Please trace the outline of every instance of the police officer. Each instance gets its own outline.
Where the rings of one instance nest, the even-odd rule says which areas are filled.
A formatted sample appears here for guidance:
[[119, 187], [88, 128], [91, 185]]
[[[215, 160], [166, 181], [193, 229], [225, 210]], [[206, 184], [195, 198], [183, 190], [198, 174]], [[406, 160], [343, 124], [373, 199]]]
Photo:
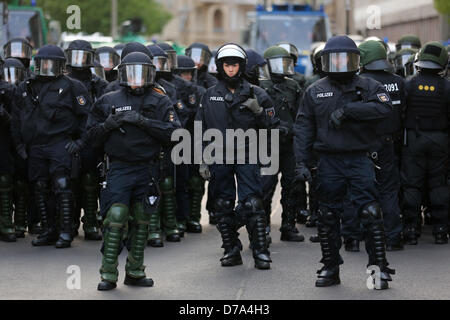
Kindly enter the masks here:
[[[194, 233], [202, 233], [202, 225], [200, 224], [201, 216], [201, 206], [202, 200], [205, 190], [203, 178], [199, 174], [198, 165], [194, 164], [182, 164], [177, 167], [176, 191], [177, 199], [177, 220], [182, 230]], [[177, 67], [171, 81], [177, 88], [178, 99], [176, 110], [182, 124], [183, 128], [187, 129], [193, 136], [194, 133], [194, 126], [195, 114], [197, 113], [201, 98], [206, 91], [203, 87], [196, 85], [197, 69], [193, 60], [186, 56], [177, 56]]]
[[106, 80], [110, 83], [117, 80], [117, 70], [114, 69], [119, 65], [120, 61], [120, 56], [115, 49], [107, 46], [104, 46], [96, 49], [95, 54], [96, 58], [104, 69], [105, 71]]
[[[299, 107], [301, 90], [297, 82], [287, 77], [294, 75], [294, 63], [288, 51], [278, 46], [274, 46], [267, 49], [264, 53], [264, 58], [267, 62], [270, 74], [270, 80], [264, 80], [260, 81], [261, 88], [265, 90], [273, 102], [275, 107], [275, 113], [280, 119], [281, 136], [280, 143], [280, 172], [282, 173], [281, 184], [282, 223], [280, 228], [281, 234], [281, 241], [291, 241], [300, 242], [304, 240], [304, 236], [299, 234], [295, 227], [296, 211], [296, 198], [294, 181], [295, 175], [295, 160], [293, 150], [293, 123]], [[266, 175], [262, 177], [263, 187], [263, 194], [268, 195], [273, 187], [273, 180], [271, 176]], [[267, 216], [270, 217], [271, 212], [266, 212]], [[272, 198], [266, 201], [271, 202]]]
[[[14, 225], [16, 238], [24, 238], [27, 227], [27, 214], [28, 190], [26, 169], [26, 161], [21, 158], [16, 152], [11, 152], [9, 148], [7, 150], [3, 150], [5, 155], [3, 159], [3, 168], [7, 170], [8, 175], [14, 172]], [[4, 102], [2, 102], [4, 107], [11, 113], [14, 92], [13, 88], [23, 81], [27, 75], [27, 71], [19, 59], [12, 58], [7, 58], [3, 64], [2, 71], [4, 80], [12, 86], [8, 86], [2, 81]], [[12, 146], [10, 139], [12, 138], [10, 129], [1, 136], [9, 140], [5, 145]], [[11, 157], [13, 157], [15, 166], [12, 169]]]
[[[85, 129], [86, 120], [91, 101], [88, 92], [81, 82], [63, 75], [66, 60], [63, 50], [53, 45], [46, 45], [41, 48], [35, 57], [35, 74], [19, 85], [16, 96], [14, 116], [16, 125], [11, 128], [19, 139], [15, 141], [24, 158], [29, 157], [29, 177], [34, 186], [35, 198], [40, 215], [43, 232], [31, 243], [36, 246], [49, 245], [55, 244], [57, 248], [63, 248], [70, 247], [72, 241], [73, 197], [71, 186], [72, 156], [80, 152], [84, 146], [87, 139]], [[46, 204], [52, 188], [55, 194], [59, 215], [59, 231], [55, 227], [55, 218]]]
[[310, 57], [313, 68], [313, 74], [309, 77], [306, 78], [305, 84], [305, 88], [307, 88], [312, 84], [318, 80], [326, 76], [325, 72], [322, 70], [321, 59], [321, 53], [323, 49], [325, 46], [325, 42], [321, 42], [316, 46], [312, 52]]
[[[240, 226], [246, 225], [251, 241], [256, 269], [269, 269], [271, 260], [266, 241], [266, 220], [262, 200], [262, 188], [259, 164], [250, 164], [248, 150], [245, 155], [246, 164], [236, 164], [236, 159], [227, 158], [227, 165], [222, 162], [215, 162], [209, 166], [206, 162], [200, 165], [200, 174], [206, 179], [212, 177], [212, 196], [215, 202], [214, 214], [218, 220], [217, 227], [222, 237], [224, 255], [221, 259], [221, 266], [231, 266], [243, 264], [240, 253], [242, 246], [239, 240], [237, 231]], [[244, 129], [273, 128], [279, 122], [270, 99], [261, 88], [249, 84], [243, 77], [247, 60], [247, 56], [244, 49], [234, 43], [228, 43], [219, 48], [216, 55], [216, 62], [220, 80], [218, 84], [208, 89], [203, 98], [196, 119], [202, 122], [203, 131], [212, 128], [219, 130], [225, 138], [226, 129]], [[235, 198], [236, 194], [235, 175], [237, 180], [239, 204], [235, 211]], [[217, 145], [215, 150], [221, 150], [225, 156], [226, 138], [223, 145]]]
[[130, 53], [124, 58], [119, 66], [119, 79], [122, 89], [105, 95], [93, 106], [89, 118], [88, 127], [96, 145], [102, 145], [111, 162], [110, 170], [107, 179], [107, 186], [101, 198], [101, 206], [105, 219], [103, 225], [104, 240], [102, 265], [100, 271], [102, 281], [98, 284], [98, 290], [110, 290], [115, 288], [118, 277], [118, 258], [121, 248], [121, 241], [128, 227], [128, 256], [125, 268], [126, 275], [124, 284], [134, 286], [153, 287], [153, 280], [146, 277], [143, 264], [150, 217], [154, 212], [158, 202], [155, 184], [158, 167], [157, 163], [162, 145], [169, 143], [173, 131], [180, 126], [171, 102], [160, 90], [154, 87], [155, 69], [150, 58], [142, 53]]
[[14, 38], [7, 42], [4, 46], [5, 59], [8, 58], [14, 58], [19, 59], [27, 71], [27, 76], [31, 75], [30, 64], [32, 58], [33, 48], [27, 39], [23, 38]]
[[[138, 42], [130, 42], [123, 46], [120, 52], [121, 52], [121, 60], [123, 60], [126, 55], [133, 52], [140, 52], [145, 54], [151, 58], [149, 59], [153, 59], [153, 57], [149, 49], [144, 45]], [[105, 93], [120, 90], [121, 88], [120, 84], [119, 79], [117, 79], [109, 83], [105, 90]]]
[[106, 77], [104, 68], [103, 67], [98, 60], [94, 60], [93, 67], [90, 68], [92, 74], [106, 81]]
[[185, 55], [193, 59], [197, 67], [198, 71], [197, 84], [207, 89], [218, 83], [217, 82], [217, 79], [213, 76], [208, 73], [208, 66], [212, 56], [212, 54], [208, 46], [204, 44], [200, 43], [192, 43], [185, 51]]
[[[14, 85], [0, 78], [0, 151], [2, 155], [0, 159], [0, 240], [7, 242], [16, 242], [16, 237], [13, 219], [13, 210], [12, 206], [14, 182], [13, 177], [14, 168], [12, 151], [10, 127], [11, 117], [11, 109], [13, 104], [15, 88]], [[16, 76], [10, 73], [11, 71], [0, 56], [0, 74], [9, 79]], [[25, 224], [25, 211], [22, 216], [16, 217], [18, 228], [24, 228]]]
[[394, 59], [395, 69], [395, 73], [400, 76], [404, 78], [406, 78], [407, 74], [406, 73], [406, 65], [412, 56], [413, 56], [417, 53], [417, 49], [408, 48], [404, 48], [406, 49], [402, 49], [396, 53], [395, 60]]
[[[37, 234], [41, 231], [39, 224], [39, 218], [36, 206], [34, 204], [33, 194], [29, 198], [31, 186], [28, 180], [28, 166], [27, 161], [23, 159], [15, 152], [13, 155], [14, 157], [15, 170], [14, 185], [14, 201], [15, 211], [19, 210], [18, 216], [21, 216], [23, 211], [27, 213], [28, 222], [30, 234]], [[25, 77], [31, 76], [31, 68], [30, 64], [32, 57], [33, 48], [27, 39], [23, 38], [14, 38], [7, 42], [4, 46], [5, 57], [9, 60], [11, 58], [18, 59], [25, 69]], [[20, 225], [16, 230], [19, 237], [22, 237], [22, 229]], [[15, 70], [19, 72], [20, 68], [17, 63], [13, 63], [18, 66]]]
[[[97, 224], [97, 217], [99, 186], [99, 176], [97, 168], [97, 164], [102, 161], [102, 150], [94, 149], [89, 142], [79, 154], [72, 160], [75, 161], [80, 157], [81, 163], [81, 181], [75, 181], [76, 196], [75, 225], [75, 230], [74, 234], [76, 234], [80, 223], [81, 206], [84, 210], [83, 223], [83, 228], [86, 240], [101, 240], [100, 231]], [[90, 43], [84, 40], [73, 40], [66, 50], [68, 76], [83, 83], [90, 95], [91, 101], [95, 102], [103, 95], [108, 84], [109, 83], [93, 74], [90, 68], [94, 66], [94, 51]]]
[[[166, 234], [166, 240], [170, 242], [180, 242], [180, 232], [177, 227], [176, 212], [175, 181], [175, 167], [170, 157], [171, 153], [171, 148], [165, 148], [161, 154], [160, 171], [161, 169], [159, 182], [162, 194], [162, 204], [157, 213], [160, 214], [161, 229], [158, 228], [159, 226], [156, 221], [157, 215], [153, 215], [150, 223], [149, 244], [155, 247], [159, 247], [163, 246], [161, 230]], [[165, 51], [155, 44], [147, 47], [153, 57], [152, 62], [156, 69], [156, 76], [155, 81], [162, 87], [175, 108], [177, 104], [177, 89], [175, 85], [170, 82], [172, 78], [169, 59]]]
[[[297, 48], [294, 44], [287, 42], [281, 42], [276, 45], [288, 51], [294, 61], [294, 67], [297, 65], [299, 53]], [[306, 79], [304, 75], [294, 70], [294, 74], [289, 76], [298, 83], [302, 91], [302, 96], [306, 87], [305, 86]]]
[[396, 51], [397, 53], [403, 49], [410, 49], [419, 50], [421, 47], [421, 42], [418, 36], [413, 34], [406, 34], [399, 38], [399, 39], [396, 44]]
[[113, 48], [117, 53], [119, 56], [120, 57], [122, 57], [122, 54], [124, 47], [127, 45], [123, 43], [120, 43], [116, 45]]
[[427, 187], [433, 220], [433, 233], [436, 245], [448, 243], [447, 231], [449, 198], [447, 182], [448, 155], [449, 149], [448, 145], [449, 119], [450, 83], [439, 74], [448, 64], [448, 55], [443, 45], [438, 42], [429, 42], [419, 51], [418, 60], [414, 65], [419, 68], [418, 74], [413, 76], [406, 81], [407, 106], [404, 117], [405, 135], [405, 143], [402, 149], [402, 170], [405, 229], [405, 239], [407, 244], [417, 244], [416, 226], [421, 203], [421, 190], [427, 182]]
[[378, 41], [370, 40], [360, 44], [359, 48], [361, 55], [361, 76], [371, 78], [381, 83], [388, 92], [392, 101], [393, 111], [388, 118], [378, 124], [376, 132], [379, 138], [372, 148], [371, 154], [374, 162], [377, 167], [376, 174], [377, 185], [379, 192], [379, 200], [383, 214], [383, 218], [386, 235], [386, 251], [403, 250], [402, 237], [402, 224], [400, 216], [399, 198], [400, 186], [399, 161], [399, 156], [396, 151], [401, 143], [402, 131], [402, 124], [401, 117], [405, 104], [404, 80], [399, 76], [390, 73], [385, 70], [390, 70], [391, 66], [387, 59], [387, 53], [385, 47]]
[[217, 67], [215, 62], [215, 58], [217, 51], [218, 50], [212, 50], [211, 53], [211, 58], [208, 67], [208, 73], [214, 77], [217, 78], [218, 76]]
[[158, 46], [159, 47], [167, 54], [169, 62], [169, 67], [172, 73], [173, 72], [177, 69], [178, 64], [177, 53], [175, 49], [169, 44], [164, 42], [162, 42], [157, 44]]
[[356, 75], [359, 65], [359, 52], [353, 40], [346, 36], [336, 36], [329, 39], [322, 52], [322, 68], [328, 76], [308, 87], [297, 117], [295, 127], [296, 179], [305, 181], [311, 179], [311, 174], [306, 164], [311, 157], [313, 147], [317, 152], [319, 159], [317, 172], [319, 205], [317, 226], [322, 252], [322, 269], [318, 271], [317, 287], [331, 286], [340, 283], [339, 266], [343, 261], [339, 253], [341, 245], [339, 225], [339, 214], [342, 210], [342, 199], [350, 187], [356, 212], [360, 217], [366, 232], [366, 250], [369, 256], [368, 266], [377, 265], [380, 269], [380, 289], [387, 289], [393, 270], [389, 269], [385, 254], [384, 230], [381, 209], [378, 203], [373, 165], [367, 155], [372, 142], [376, 138], [375, 127], [377, 122], [387, 117], [392, 112], [392, 105], [388, 94], [382, 85], [374, 80]]
[[248, 62], [246, 67], [246, 71], [244, 75], [247, 81], [251, 84], [259, 86], [261, 80], [270, 80], [270, 73], [268, 67], [267, 61], [259, 54], [255, 51], [251, 49], [245, 49], [248, 57]]

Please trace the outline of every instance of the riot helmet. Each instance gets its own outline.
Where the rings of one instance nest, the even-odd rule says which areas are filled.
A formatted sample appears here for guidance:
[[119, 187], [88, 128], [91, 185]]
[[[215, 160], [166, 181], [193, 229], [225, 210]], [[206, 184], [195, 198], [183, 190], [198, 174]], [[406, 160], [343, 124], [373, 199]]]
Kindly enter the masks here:
[[162, 43], [158, 43], [158, 45], [161, 49], [165, 51], [168, 57], [170, 70], [173, 71], [177, 68], [177, 53], [175, 49], [170, 44], [163, 42]]
[[420, 38], [413, 34], [409, 34], [401, 37], [397, 42], [396, 46], [396, 50], [397, 52], [403, 49], [412, 49], [419, 50], [421, 47], [421, 43]]
[[93, 67], [90, 68], [92, 74], [104, 80], [106, 80], [106, 76], [104, 68], [102, 65], [98, 60], [94, 60], [94, 63]]
[[328, 40], [321, 54], [322, 70], [330, 76], [343, 77], [345, 78], [354, 75], [358, 71], [360, 62], [360, 53], [354, 41], [350, 38], [344, 35], [345, 36], [334, 36]]
[[196, 65], [199, 70], [206, 70], [208, 66], [212, 56], [212, 54], [208, 46], [204, 44], [200, 43], [192, 43], [185, 51], [185, 55], [188, 56], [193, 59]]
[[20, 60], [15, 58], [7, 58], [4, 62], [2, 67], [3, 71], [4, 80], [14, 85], [16, 85], [23, 81], [26, 77], [27, 75], [27, 71], [26, 69]]
[[156, 69], [151, 60], [148, 56], [143, 53], [139, 52], [134, 52], [129, 54], [123, 59], [118, 67], [119, 75], [119, 81], [120, 85], [134, 89], [144, 88], [150, 86], [152, 86], [155, 82]]
[[293, 75], [295, 73], [294, 68], [294, 61], [292, 57], [288, 51], [283, 48], [279, 46], [273, 46], [269, 48], [264, 52], [264, 59], [266, 59], [271, 77], [277, 76], [281, 77]]
[[432, 41], [425, 44], [420, 50], [418, 54], [418, 61], [414, 64], [418, 67], [422, 69], [441, 70], [447, 67], [449, 56], [448, 58], [448, 53], [445, 47], [439, 42], [435, 41]]
[[286, 50], [290, 54], [293, 59], [294, 63], [294, 67], [296, 65], [298, 60], [299, 52], [297, 48], [294, 44], [287, 42], [281, 42], [276, 45]]
[[189, 57], [184, 55], [178, 55], [177, 58], [177, 68], [173, 71], [184, 79], [191, 82], [196, 82], [197, 74], [197, 68], [194, 61]]
[[385, 47], [377, 40], [369, 40], [365, 41], [358, 46], [360, 53], [361, 58], [360, 59], [360, 63], [363, 68], [367, 70], [389, 70], [393, 67], [390, 64], [387, 59], [387, 52]]
[[[227, 84], [231, 88], [236, 88], [240, 82], [241, 76], [245, 73], [247, 62], [247, 55], [244, 49], [238, 45], [233, 43], [228, 43], [218, 48], [215, 58], [218, 74], [219, 79], [223, 79]], [[232, 76], [228, 75], [224, 68], [225, 65], [235, 65], [238, 64], [240, 69]]]
[[66, 58], [62, 49], [58, 46], [49, 44], [50, 45], [46, 45], [39, 49], [34, 59], [35, 61], [35, 74], [40, 77], [58, 77], [63, 75], [65, 67], [66, 62]]
[[89, 68], [93, 66], [94, 58], [94, 51], [91, 45], [88, 41], [82, 40], [75, 40], [71, 42], [66, 50], [67, 66], [74, 68], [85, 69]]

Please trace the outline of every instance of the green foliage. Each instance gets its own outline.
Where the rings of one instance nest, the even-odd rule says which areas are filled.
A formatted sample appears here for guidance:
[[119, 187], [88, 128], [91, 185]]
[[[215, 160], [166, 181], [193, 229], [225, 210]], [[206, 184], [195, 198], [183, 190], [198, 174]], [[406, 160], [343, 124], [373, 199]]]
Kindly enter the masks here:
[[[73, 32], [73, 30], [67, 30], [66, 22], [70, 15], [66, 12], [68, 7], [75, 4], [79, 6], [81, 10], [81, 31], [90, 34], [96, 32], [100, 32], [105, 35], [109, 35], [111, 30], [111, 0], [76, 0], [37, 0], [37, 6], [42, 8], [45, 14], [50, 16], [51, 20], [55, 20], [60, 21], [63, 31]], [[141, 18], [145, 29], [145, 34], [149, 35], [160, 32], [171, 16], [161, 5], [154, 0], [118, 0], [118, 28], [124, 20], [136, 18]], [[23, 5], [28, 5], [30, 1], [23, 1]], [[10, 0], [9, 3], [15, 2]]]
[[450, 1], [446, 0], [434, 0], [434, 5], [437, 11], [443, 15], [450, 15]]

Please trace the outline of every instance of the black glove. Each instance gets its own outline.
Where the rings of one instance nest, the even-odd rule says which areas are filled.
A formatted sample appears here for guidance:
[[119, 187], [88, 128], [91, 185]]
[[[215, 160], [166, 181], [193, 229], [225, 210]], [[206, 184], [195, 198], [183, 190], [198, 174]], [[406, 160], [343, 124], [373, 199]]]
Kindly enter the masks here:
[[27, 155], [26, 149], [25, 145], [21, 144], [16, 147], [17, 154], [24, 160], [26, 160], [28, 156]]
[[246, 101], [242, 103], [242, 106], [246, 107], [248, 109], [253, 113], [256, 115], [260, 115], [263, 111], [264, 110], [259, 104], [257, 100], [258, 99], [247, 99]]
[[295, 180], [296, 182], [301, 181], [309, 181], [309, 183], [312, 179], [311, 173], [310, 171], [304, 163], [299, 163], [296, 165], [295, 172]]
[[342, 126], [342, 123], [345, 118], [346, 118], [344, 112], [343, 108], [338, 108], [340, 109], [336, 109], [330, 116], [330, 125], [335, 128], [338, 129]]
[[68, 152], [68, 153], [72, 155], [78, 153], [84, 146], [84, 145], [83, 141], [79, 139], [80, 140], [70, 141], [70, 142], [66, 144], [65, 148]]
[[283, 125], [280, 125], [276, 128], [279, 129], [281, 136], [287, 136], [291, 133], [290, 132], [289, 128]]
[[133, 124], [139, 127], [142, 127], [146, 118], [144, 117], [140, 114], [133, 110], [131, 111], [129, 111], [125, 112], [124, 117], [123, 115], [122, 121], [128, 123]]
[[122, 120], [124, 116], [123, 113], [120, 113], [116, 114], [110, 114], [106, 120], [105, 121], [103, 125], [106, 131], [111, 131], [119, 128], [121, 125], [123, 121], [124, 120]]

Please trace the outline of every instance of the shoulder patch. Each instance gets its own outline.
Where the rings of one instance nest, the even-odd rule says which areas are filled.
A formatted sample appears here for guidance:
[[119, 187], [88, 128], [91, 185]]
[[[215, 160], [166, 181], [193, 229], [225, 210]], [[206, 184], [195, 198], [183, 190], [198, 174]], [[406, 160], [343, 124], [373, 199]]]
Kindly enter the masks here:
[[182, 107], [184, 107], [182, 102], [180, 101], [178, 101], [176, 105], [179, 110], [180, 108], [180, 110], [184, 108]]
[[86, 98], [85, 100], [84, 96], [78, 96], [77, 99], [78, 104], [82, 106], [84, 106], [86, 103]]
[[189, 102], [192, 106], [193, 105], [196, 103], [196, 96], [195, 94], [191, 94], [190, 96], [189, 94], [188, 100], [189, 98]]
[[266, 115], [270, 117], [271, 118], [273, 118], [275, 115], [275, 111], [274, 107], [269, 108], [265, 109]]
[[174, 122], [174, 113], [175, 112], [171, 111], [169, 113], [169, 120], [170, 122]]
[[165, 92], [164, 92], [159, 88], [155, 87], [151, 88], [156, 92], [162, 95], [166, 95]]
[[379, 93], [381, 94], [377, 94], [378, 99], [382, 102], [386, 102], [390, 101], [390, 99], [388, 95], [384, 93]]

